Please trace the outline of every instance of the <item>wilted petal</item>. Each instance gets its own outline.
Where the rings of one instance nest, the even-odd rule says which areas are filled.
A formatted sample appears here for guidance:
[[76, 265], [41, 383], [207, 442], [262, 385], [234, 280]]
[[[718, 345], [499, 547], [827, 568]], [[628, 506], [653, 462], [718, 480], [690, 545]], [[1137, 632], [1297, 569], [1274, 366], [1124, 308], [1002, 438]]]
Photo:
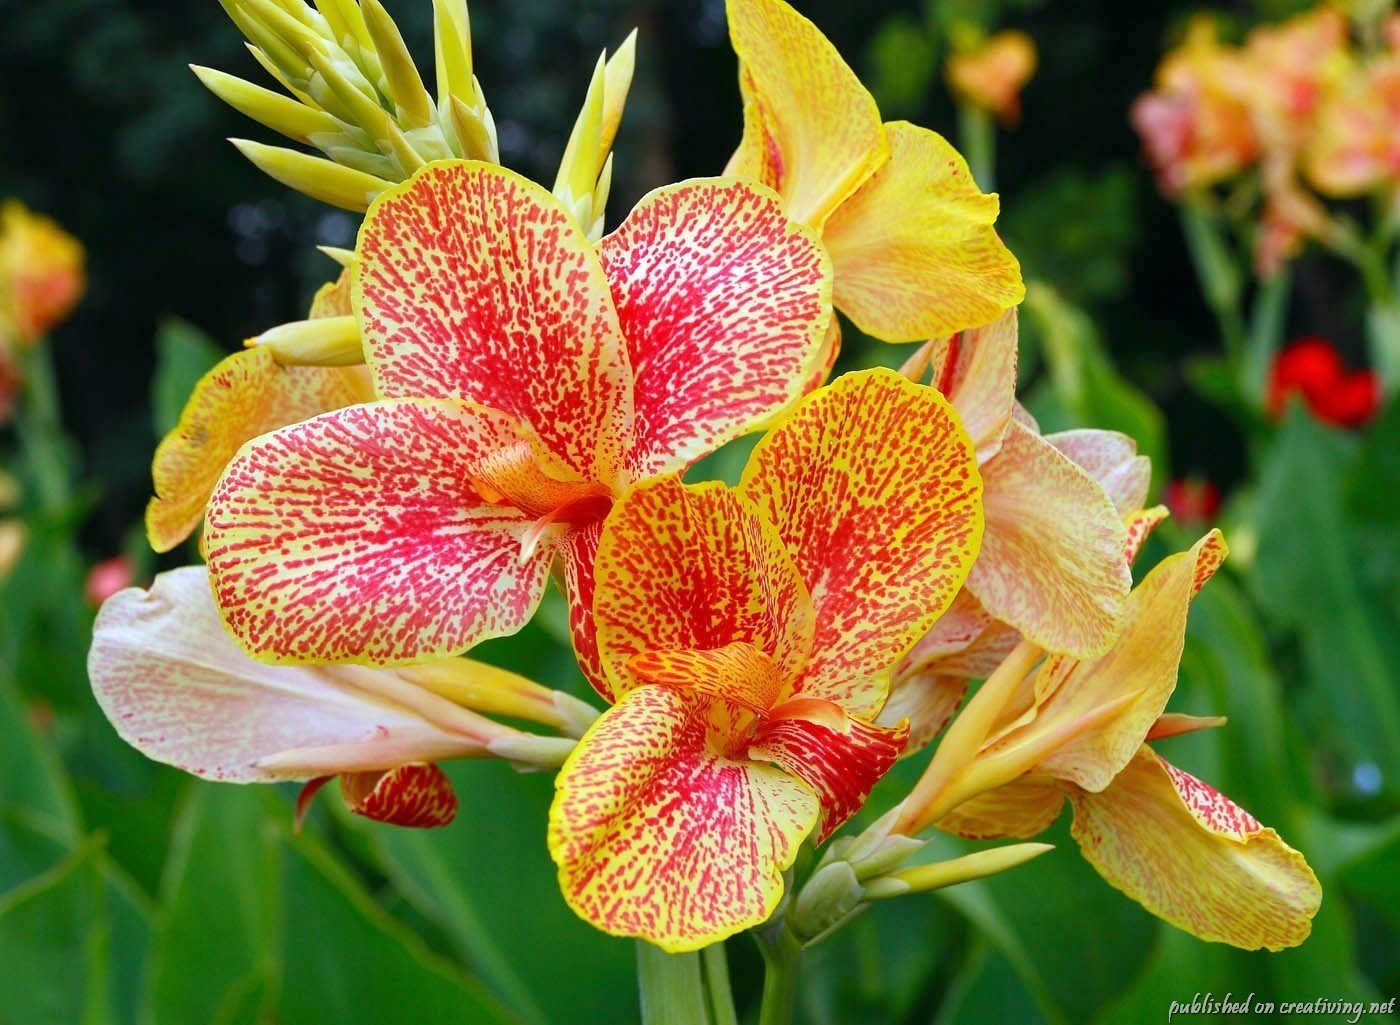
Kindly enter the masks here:
[[542, 596], [552, 554], [547, 548], [524, 558], [520, 541], [535, 517], [514, 507], [486, 502], [471, 484], [485, 462], [503, 449], [532, 442], [519, 423], [504, 414], [459, 402], [392, 400], [347, 408], [274, 433], [250, 443], [226, 471], [211, 502], [205, 537], [216, 596], [226, 621], [248, 649], [271, 661], [362, 661], [399, 663], [460, 652], [484, 638], [515, 632], [528, 620]]
[[1106, 650], [1116, 636], [1131, 578], [1124, 554], [1126, 533], [1119, 515], [1096, 482], [1044, 439], [1014, 421], [1007, 429], [998, 455], [982, 467], [985, 490], [986, 532], [980, 555], [968, 579], [968, 588], [991, 614], [1018, 629], [1026, 638], [1049, 650], [1090, 657]]
[[877, 712], [887, 693], [889, 669], [952, 603], [977, 552], [981, 531], [981, 486], [971, 443], [947, 401], [936, 390], [916, 385], [887, 369], [848, 374], [804, 399], [770, 431], [753, 451], [739, 488], [776, 527], [807, 585], [817, 617], [813, 655], [800, 688], [805, 694], [830, 700], [854, 714]]
[[152, 467], [155, 494], [146, 510], [147, 536], [158, 553], [175, 548], [200, 524], [219, 476], [244, 443], [260, 435], [354, 403], [370, 401], [374, 396], [364, 367], [285, 367], [278, 365], [269, 350], [254, 347], [228, 356], [199, 380], [184, 407], [179, 422], [157, 448]]
[[1025, 292], [1018, 263], [992, 228], [998, 212], [998, 198], [979, 191], [962, 156], [941, 135], [905, 122], [885, 125], [891, 156], [862, 187], [830, 216], [823, 235], [836, 269], [835, 304], [865, 332], [886, 341], [901, 342], [948, 334], [989, 323], [1022, 300]]
[[1047, 435], [1045, 439], [1086, 472], [1104, 489], [1120, 515], [1125, 517], [1142, 509], [1146, 500], [1151, 480], [1151, 462], [1148, 457], [1138, 455], [1136, 441], [1127, 435], [1113, 431], [1093, 429], [1078, 429]]
[[788, 219], [776, 196], [763, 187], [736, 180], [689, 181], [654, 191], [642, 200], [624, 223], [601, 243], [601, 253], [635, 374], [636, 440], [628, 465], [638, 478], [679, 470], [764, 421], [800, 395], [831, 321], [829, 260], [815, 232]]
[[559, 774], [549, 818], [549, 846], [566, 900], [581, 917], [609, 934], [641, 937], [672, 952], [697, 949], [765, 921], [783, 894], [782, 871], [789, 867], [819, 817], [819, 801], [807, 786], [779, 768], [723, 756], [709, 735], [708, 713], [713, 701], [658, 686], [643, 686], [629, 692], [591, 727]]
[[949, 398], [976, 446], [979, 462], [984, 463], [996, 453], [1013, 414], [1017, 376], [1018, 329], [1016, 312], [1013, 308], [984, 328], [970, 330], [928, 343], [927, 359], [931, 374], [931, 385]]
[[[189, 567], [159, 575], [149, 591], [129, 588], [108, 599], [98, 616], [88, 665], [95, 697], [121, 737], [149, 757], [201, 776], [236, 782], [273, 781], [352, 771], [390, 768], [403, 762], [468, 756], [484, 751], [479, 741], [435, 727], [418, 714], [351, 684], [330, 667], [274, 666], [251, 660], [222, 625], [204, 567]], [[335, 764], [268, 764], [276, 755], [315, 748], [339, 750]], [[388, 670], [365, 670], [393, 677]]]
[[1017, 780], [963, 802], [936, 823], [938, 829], [971, 839], [989, 839], [1011, 837], [1025, 839], [1039, 835], [1051, 826], [1059, 815], [1065, 799], [1063, 790], [1053, 782]]
[[770, 657], [790, 679], [802, 668], [812, 644], [813, 612], [806, 588], [775, 530], [741, 496], [717, 483], [687, 486], [668, 476], [635, 486], [623, 497], [605, 523], [597, 554], [594, 611], [602, 660], [614, 688], [624, 691], [639, 682], [627, 666], [632, 657], [647, 652], [719, 649], [736, 641], [746, 641]]
[[631, 425], [630, 379], [616, 314], [598, 255], [568, 211], [544, 189], [505, 169], [476, 161], [434, 163], [378, 198], [368, 210], [357, 248], [355, 288], [366, 352], [379, 391], [385, 398], [460, 398], [505, 411], [531, 425], [549, 449], [587, 479], [610, 481], [618, 466]]
[[1207, 784], [1165, 762], [1145, 746], [1102, 793], [1075, 793], [1073, 833], [1088, 861], [1112, 884], [1152, 913], [1202, 939], [1228, 943], [1239, 948], [1276, 950], [1300, 944], [1308, 935], [1322, 896], [1318, 881], [1302, 855], [1284, 843], [1280, 837]]
[[412, 763], [383, 772], [346, 774], [340, 777], [342, 797], [351, 812], [373, 820], [409, 828], [434, 828], [448, 825], [455, 817], [458, 802], [450, 781], [444, 772], [434, 764]]
[[745, 86], [745, 128], [741, 149], [730, 163], [735, 174], [765, 169], [794, 219], [819, 228], [841, 202], [853, 193], [886, 158], [887, 148], [876, 102], [830, 42], [815, 25], [782, 0], [728, 0], [727, 11], [731, 40], [740, 63]]

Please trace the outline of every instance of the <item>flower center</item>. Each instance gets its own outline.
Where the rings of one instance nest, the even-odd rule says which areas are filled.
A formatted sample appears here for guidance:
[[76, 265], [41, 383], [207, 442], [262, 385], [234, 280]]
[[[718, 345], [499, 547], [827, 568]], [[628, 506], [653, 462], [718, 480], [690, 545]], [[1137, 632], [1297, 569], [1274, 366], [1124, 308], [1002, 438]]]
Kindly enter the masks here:
[[530, 442], [520, 441], [490, 454], [478, 462], [469, 478], [470, 486], [486, 503], [513, 507], [533, 517], [535, 521], [521, 537], [521, 560], [529, 559], [549, 536], [562, 533], [570, 527], [598, 521], [605, 518], [613, 503], [613, 494], [606, 485], [582, 479], [566, 468], [558, 466], [545, 467]]

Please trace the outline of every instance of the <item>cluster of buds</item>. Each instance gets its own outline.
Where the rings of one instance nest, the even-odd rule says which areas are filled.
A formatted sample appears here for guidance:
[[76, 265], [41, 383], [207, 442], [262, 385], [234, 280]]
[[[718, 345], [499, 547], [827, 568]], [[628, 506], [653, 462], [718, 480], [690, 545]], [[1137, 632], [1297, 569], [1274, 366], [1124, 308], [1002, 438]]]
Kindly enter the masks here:
[[1245, 207], [1257, 224], [1255, 263], [1265, 277], [1296, 255], [1308, 238], [1343, 251], [1352, 243], [1346, 223], [1330, 213], [1318, 195], [1340, 199], [1374, 194], [1387, 208], [1384, 216], [1393, 218], [1400, 174], [1400, 14], [1352, 26], [1342, 10], [1326, 5], [1277, 25], [1258, 27], [1237, 48], [1220, 41], [1215, 21], [1204, 15], [1193, 20], [1182, 43], [1159, 65], [1154, 90], [1138, 98], [1131, 114], [1164, 192], [1171, 197], [1197, 197], [1221, 185], [1233, 191], [1226, 205], [1234, 213]]
[[[1302, 859], [1157, 761], [1143, 743], [1186, 727], [1166, 714], [1189, 592], [1224, 556], [1214, 535], [1131, 592], [1130, 559], [1161, 511], [1143, 509], [1149, 468], [1128, 437], [1094, 430], [1045, 435], [1015, 399], [1020, 269], [993, 229], [999, 201], [978, 189], [958, 152], [931, 130], [882, 119], [874, 100], [821, 31], [782, 0], [729, 0], [728, 15], [744, 103], [744, 133], [724, 175], [660, 187], [603, 237], [601, 199], [632, 50], [599, 64], [552, 191], [461, 147], [466, 133], [442, 114], [464, 109], [465, 12], [439, 3], [439, 82], [451, 102], [428, 103], [377, 3], [242, 0], [229, 8], [303, 108], [366, 132], [375, 147], [338, 145], [283, 160], [345, 185], [315, 192], [367, 207], [349, 269], [318, 295], [308, 320], [271, 330], [208, 374], [156, 455], [147, 527], [153, 546], [169, 550], [201, 526], [205, 566], [190, 566], [106, 600], [89, 662], [96, 696], [121, 735], [152, 757], [217, 780], [306, 782], [299, 811], [334, 777], [351, 812], [404, 826], [442, 825], [456, 807], [444, 760], [489, 757], [558, 773], [547, 838], [567, 903], [597, 928], [687, 952], [753, 927], [809, 943], [871, 901], [1008, 869], [1047, 848], [1021, 844], [940, 865], [901, 867], [928, 826], [965, 832], [991, 796], [1032, 786], [1040, 829], [1066, 798], [1138, 831], [1164, 823], [1191, 841], [1189, 871], [1253, 866], [1251, 850], [1281, 853], [1281, 876], [1187, 909], [1156, 899], [1114, 855], [1086, 844], [1104, 874], [1172, 922], [1243, 945], [1298, 943], [1317, 901]], [[577, 662], [605, 710], [461, 654], [530, 622], [553, 576], [564, 594]], [[989, 677], [946, 733], [920, 786], [870, 834], [837, 837], [888, 769], [938, 736], [973, 681]], [[883, 342], [924, 342], [903, 367], [831, 376], [841, 337], [837, 310]], [[731, 440], [762, 430], [737, 486], [682, 482], [687, 468]], [[1129, 783], [1158, 792], [1155, 771], [1188, 797], [1184, 812], [1135, 819]], [[1232, 932], [1218, 924], [1246, 897], [1270, 902], [1267, 928]], [[447, 146], [450, 159], [395, 163], [410, 128]], [[815, 872], [795, 879], [803, 847], [831, 841]], [[1028, 818], [986, 835], [1021, 835]], [[1228, 828], [1245, 855], [1222, 851]]]

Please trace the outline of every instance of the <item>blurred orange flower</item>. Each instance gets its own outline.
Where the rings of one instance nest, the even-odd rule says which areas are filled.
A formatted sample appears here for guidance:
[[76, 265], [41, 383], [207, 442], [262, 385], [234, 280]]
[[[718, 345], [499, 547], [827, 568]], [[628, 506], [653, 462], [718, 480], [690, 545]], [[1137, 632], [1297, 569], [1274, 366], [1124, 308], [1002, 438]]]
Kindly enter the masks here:
[[946, 70], [948, 83], [960, 100], [993, 113], [1006, 125], [1015, 125], [1020, 119], [1020, 93], [1037, 68], [1037, 53], [1033, 40], [1023, 32], [1007, 29], [985, 40], [978, 48], [950, 56]]
[[80, 243], [47, 217], [33, 213], [16, 200], [0, 202], [0, 337], [9, 336], [19, 345], [31, 345], [64, 318], [81, 296], [85, 286], [83, 249]]

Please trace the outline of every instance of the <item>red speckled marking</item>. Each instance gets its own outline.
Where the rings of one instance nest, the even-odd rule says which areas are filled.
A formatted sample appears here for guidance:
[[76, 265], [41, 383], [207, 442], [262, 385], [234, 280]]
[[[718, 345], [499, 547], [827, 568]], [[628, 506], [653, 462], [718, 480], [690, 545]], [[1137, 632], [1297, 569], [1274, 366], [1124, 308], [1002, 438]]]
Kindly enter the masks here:
[[511, 413], [533, 426], [547, 447], [587, 479], [609, 481], [620, 462], [631, 426], [630, 372], [610, 292], [598, 254], [564, 208], [546, 190], [505, 169], [477, 162], [439, 162], [417, 173], [405, 184], [385, 192], [370, 207], [358, 241], [354, 295], [369, 360], [379, 392], [386, 397], [463, 398]]
[[1127, 541], [1125, 548], [1126, 559], [1130, 566], [1134, 563], [1143, 545], [1157, 526], [1169, 516], [1169, 510], [1163, 504], [1141, 511], [1129, 516], [1125, 521]]
[[934, 390], [913, 384], [892, 371], [876, 370], [846, 375], [804, 399], [769, 432], [752, 454], [739, 489], [778, 530], [811, 595], [817, 619], [812, 658], [800, 687], [804, 694], [827, 699], [856, 714], [877, 712], [886, 697], [889, 669], [949, 606], [967, 576], [982, 537], [981, 485], [972, 444], [946, 400]]
[[714, 650], [702, 651], [657, 651], [640, 653], [629, 660], [628, 669], [633, 676], [643, 682], [706, 694], [732, 702], [759, 713], [768, 713], [789, 683], [779, 667], [762, 652], [745, 642], [739, 641]]
[[340, 776], [341, 792], [347, 807], [354, 813], [377, 821], [410, 828], [434, 828], [448, 825], [455, 817], [458, 802], [449, 779], [439, 767], [432, 764], [412, 763], [381, 773], [354, 773]]
[[734, 180], [713, 179], [670, 186], [651, 192], [599, 247], [635, 375], [636, 440], [628, 465], [637, 478], [678, 470], [768, 418], [799, 395], [830, 322], [831, 266], [815, 232], [787, 219], [776, 195], [760, 186]]
[[772, 913], [783, 893], [781, 872], [793, 863], [802, 842], [818, 821], [819, 801], [806, 785], [780, 769], [722, 756], [712, 734], [712, 715], [728, 723], [723, 703], [656, 685], [633, 689], [601, 717], [580, 742], [556, 779], [556, 795], [549, 817], [549, 844], [566, 900], [585, 920], [612, 934], [641, 937], [670, 951], [695, 950], [762, 922]]
[[272, 661], [362, 661], [393, 663], [457, 653], [484, 638], [515, 631], [530, 618], [542, 594], [552, 552], [546, 549], [521, 562], [520, 538], [533, 520], [527, 512], [484, 502], [470, 483], [476, 461], [522, 440], [520, 426], [508, 416], [464, 403], [394, 400], [346, 408], [250, 442], [226, 471], [211, 502], [206, 539], [214, 590], [226, 622], [248, 649]]
[[1201, 589], [1214, 575], [1223, 564], [1228, 555], [1228, 548], [1219, 529], [1213, 529], [1196, 543], [1192, 550], [1195, 561], [1195, 568], [1192, 585], [1192, 596], [1198, 593]]

